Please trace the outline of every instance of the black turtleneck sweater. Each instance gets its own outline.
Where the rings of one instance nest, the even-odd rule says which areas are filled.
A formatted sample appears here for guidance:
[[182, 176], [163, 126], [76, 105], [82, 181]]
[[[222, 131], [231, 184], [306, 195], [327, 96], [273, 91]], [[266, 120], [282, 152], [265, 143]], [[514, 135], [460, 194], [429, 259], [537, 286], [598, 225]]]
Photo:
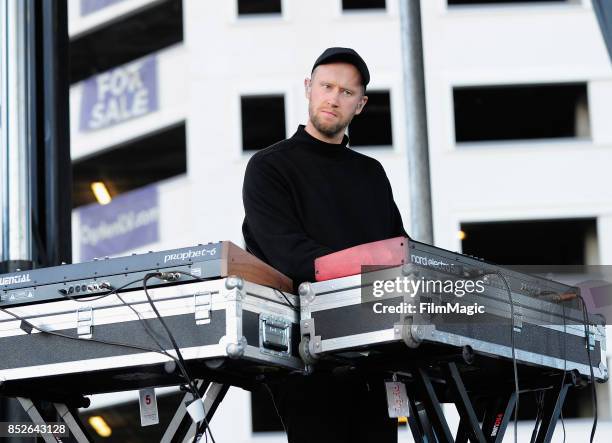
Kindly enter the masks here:
[[382, 166], [378, 161], [347, 148], [349, 138], [345, 136], [341, 144], [330, 144], [311, 137], [301, 124], [293, 136], [256, 153], [248, 162], [243, 185], [243, 200], [245, 211], [243, 234], [249, 251], [294, 280], [295, 285], [305, 281], [314, 281], [314, 262], [315, 258], [353, 246], [405, 234], [400, 214], [394, 201], [390, 184]]

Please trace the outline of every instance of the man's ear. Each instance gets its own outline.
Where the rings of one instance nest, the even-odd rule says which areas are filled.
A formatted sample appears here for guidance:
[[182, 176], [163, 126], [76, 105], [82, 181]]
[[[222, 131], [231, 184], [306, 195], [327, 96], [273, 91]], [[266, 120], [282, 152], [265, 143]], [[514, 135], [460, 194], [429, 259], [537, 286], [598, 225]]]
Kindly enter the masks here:
[[308, 100], [309, 98], [311, 87], [311, 79], [307, 77], [304, 81], [305, 95], [305, 96]]
[[355, 115], [359, 115], [362, 111], [366, 104], [368, 100], [368, 97], [364, 95], [361, 99], [357, 106], [357, 109]]

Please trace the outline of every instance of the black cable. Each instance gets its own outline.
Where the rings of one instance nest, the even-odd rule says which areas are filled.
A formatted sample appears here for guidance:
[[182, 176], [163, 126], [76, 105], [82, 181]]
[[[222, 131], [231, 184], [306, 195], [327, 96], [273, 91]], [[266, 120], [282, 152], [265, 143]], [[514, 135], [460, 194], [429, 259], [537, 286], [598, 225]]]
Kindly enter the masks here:
[[[284, 298], [287, 303], [293, 310], [297, 311], [300, 309], [294, 305], [289, 299], [283, 291], [275, 287], [267, 285], [262, 284], [261, 286], [263, 286], [273, 290], [278, 293]], [[199, 281], [208, 281], [212, 278], [203, 278], [190, 273], [183, 271], [177, 270], [175, 271], [168, 271], [168, 273], [175, 273], [185, 275], [193, 278]], [[211, 279], [216, 279], [215, 277]]]
[[[293, 310], [297, 311], [300, 309], [294, 305], [289, 299], [283, 291], [275, 287], [263, 284], [260, 286], [263, 286], [273, 290], [278, 293], [284, 298], [287, 303]], [[212, 279], [203, 278], [187, 272], [178, 270], [176, 271], [169, 271], [169, 273], [176, 273], [188, 276], [193, 278], [199, 281], [208, 281]]]
[[[173, 271], [169, 271], [165, 274], [179, 274], [191, 277], [200, 282], [207, 282], [213, 280], [218, 280], [218, 277], [207, 277], [207, 278], [196, 275], [185, 271], [179, 270], [171, 270]], [[159, 273], [160, 275], [163, 273]]]
[[109, 345], [139, 350], [143, 351], [152, 352], [163, 354], [161, 351], [154, 348], [120, 342], [111, 341], [99, 339], [78, 337], [44, 329], [33, 324], [24, 318], [3, 308], [0, 308], [0, 312], [6, 313], [16, 319], [21, 321], [31, 328], [45, 334], [47, 334], [78, 341], [93, 342]]
[[564, 420], [563, 412], [561, 409], [560, 414], [560, 416], [562, 425], [563, 433], [563, 443], [567, 442], [566, 441], [566, 430]]
[[62, 296], [76, 302], [89, 302], [98, 300], [109, 296], [113, 294], [121, 301], [123, 305], [131, 309], [137, 316], [139, 320], [141, 320], [144, 327], [148, 335], [155, 343], [163, 354], [172, 359], [178, 365], [180, 365], [180, 361], [165, 350], [163, 345], [161, 345], [154, 335], [154, 331], [151, 330], [149, 326], [135, 309], [130, 305], [119, 295], [118, 291], [119, 291], [135, 283], [142, 281], [142, 279], [137, 279], [118, 288], [109, 287], [109, 292], [94, 298], [86, 298], [77, 299], [67, 294], [61, 293]]
[[[178, 359], [165, 350], [163, 345], [156, 339], [154, 331], [150, 327], [140, 313], [124, 300], [118, 293], [118, 291], [142, 280], [145, 293], [156, 315], [161, 321], [173, 342], [173, 337], [153, 304], [146, 287], [146, 275], [144, 279], [138, 279], [128, 283], [118, 288], [110, 288], [109, 292], [95, 298], [77, 299], [67, 294], [61, 294], [65, 297], [76, 302], [91, 302], [115, 294], [122, 303], [134, 312], [143, 325], [146, 332], [159, 348], [159, 352], [173, 360], [177, 365], [183, 377], [187, 382], [194, 397], [201, 401], [201, 397], [188, 373], [181, 355], [176, 345], [176, 342], [173, 343]], [[176, 271], [188, 275], [202, 281], [206, 280], [191, 274], [185, 273], [181, 271]], [[209, 432], [214, 443], [214, 438], [209, 428]]]
[[[159, 350], [152, 348], [119, 342], [110, 341], [92, 338], [84, 338], [72, 336], [48, 330], [38, 327], [22, 317], [4, 309], [0, 308], [0, 312], [3, 312], [24, 323], [33, 329], [37, 330], [42, 333], [69, 339], [74, 340], [99, 343], [109, 345], [133, 349], [150, 352], [160, 353], [173, 359], [182, 370], [183, 374], [182, 374], [188, 383], [192, 382], [187, 372], [182, 368], [181, 362], [164, 350]], [[206, 417], [204, 417], [211, 440], [215, 443], [214, 438]], [[197, 398], [202, 401], [198, 391], [196, 389]]]
[[534, 443], [536, 438], [538, 429], [541, 423], [543, 412], [544, 395], [544, 391], [541, 390], [536, 392], [537, 412], [536, 418], [530, 441], [532, 443]]
[[283, 419], [277, 406], [274, 396], [270, 388], [267, 383], [263, 383], [264, 388], [265, 387], [268, 392], [270, 396], [275, 410], [279, 419], [284, 430], [285, 434], [287, 434], [287, 429]]
[[514, 442], [517, 443], [518, 439], [517, 432], [518, 428], [517, 424], [518, 420], [519, 400], [519, 391], [518, 372], [516, 356], [516, 352], [514, 328], [514, 306], [511, 289], [505, 277], [498, 269], [497, 271], [479, 272], [473, 275], [462, 277], [465, 279], [476, 279], [491, 275], [497, 275], [504, 283], [508, 296], [511, 312], [511, 346], [515, 392], [516, 402], [514, 410]]
[[146, 321], [134, 307], [128, 303], [117, 293], [116, 295], [118, 299], [122, 302], [122, 304], [132, 310], [136, 315], [138, 319], [142, 324], [145, 330], [149, 336], [156, 344], [160, 349], [163, 352], [178, 362], [178, 359], [174, 357], [166, 351], [164, 346], [159, 342], [155, 336], [155, 331], [153, 331]]
[[588, 359], [590, 372], [591, 384], [592, 401], [594, 416], [592, 428], [590, 436], [590, 443], [593, 442], [597, 426], [598, 419], [597, 404], [597, 398], [595, 384], [595, 380], [593, 368], [592, 363], [590, 346], [589, 337], [590, 335], [589, 330], [588, 313], [586, 309], [586, 305], [584, 300], [582, 296], [578, 294], [578, 298], [581, 300], [584, 325], [586, 346]]
[[495, 270], [497, 271], [479, 272], [470, 276], [464, 276], [463, 279], [476, 279], [491, 275], [496, 275], [501, 279], [505, 286], [507, 292], [510, 305], [511, 315], [511, 345], [513, 368], [516, 402], [514, 410], [514, 442], [517, 443], [518, 439], [517, 433], [518, 427], [519, 395], [518, 369], [517, 367], [516, 352], [514, 328], [514, 306], [511, 289], [505, 277], [501, 271]]
[[[187, 377], [193, 394], [199, 401], [203, 401], [192, 379], [187, 372], [185, 363], [177, 343], [172, 333], [168, 327], [165, 321], [157, 309], [148, 291], [147, 285], [147, 281], [152, 278], [162, 278], [162, 273], [158, 272], [146, 274], [142, 281], [144, 292], [153, 310], [166, 332], [173, 346], [179, 360], [185, 371]], [[210, 435], [213, 443], [216, 443], [205, 413], [203, 419], [206, 425], [206, 428]], [[196, 434], [196, 442], [198, 436]]]
[[[514, 330], [514, 306], [511, 289], [504, 275], [498, 270], [493, 272], [479, 273], [470, 278], [481, 278], [485, 276], [494, 274], [499, 276], [503, 282], [507, 291], [509, 299], [511, 311], [511, 341], [516, 403], [514, 411], [514, 441], [517, 442], [517, 428], [519, 404], [519, 389]], [[597, 397], [594, 382], [595, 382], [590, 350], [589, 339], [587, 328], [588, 322], [588, 314], [586, 310], [586, 306], [582, 297], [578, 295], [582, 302], [582, 308], [584, 320], [585, 336], [592, 388], [592, 400], [594, 412], [594, 420], [589, 443], [593, 443], [597, 425]], [[565, 307], [562, 303], [563, 310], [564, 332], [564, 370], [562, 380], [561, 389], [564, 385], [567, 369], [566, 342], [565, 332], [566, 330]], [[560, 412], [563, 430], [563, 442], [565, 442], [566, 434], [562, 408]]]
[[[278, 293], [280, 293], [287, 303], [293, 310], [297, 311], [300, 309], [294, 305], [289, 299], [283, 291], [277, 288], [267, 285], [260, 285], [268, 288], [273, 290]], [[168, 271], [168, 273], [175, 273], [191, 277], [199, 281], [203, 282], [211, 280], [213, 278], [203, 278], [194, 274], [179, 270], [174, 271]], [[278, 409], [271, 391], [267, 384], [264, 383], [264, 385], [270, 394], [272, 398], [273, 404], [277, 414], [286, 433], [287, 431], [285, 425]], [[214, 439], [211, 431], [207, 422], [207, 426], [211, 435], [211, 439], [212, 439], [214, 443]], [[146, 291], [146, 282], [142, 281], [145, 287], [145, 293], [148, 295]]]
[[[0, 311], [6, 313], [23, 322], [31, 328], [37, 330], [42, 333], [69, 339], [91, 342], [139, 350], [143, 351], [159, 353], [172, 359], [180, 367], [181, 365], [177, 358], [166, 352], [161, 345], [159, 350], [153, 348], [125, 343], [92, 338], [84, 338], [72, 336], [54, 331], [46, 330], [36, 326], [20, 316], [1, 308]], [[183, 371], [182, 375], [187, 383], [189, 380], [188, 375]], [[158, 345], [160, 344], [156, 341]]]
[[[188, 383], [192, 381], [186, 369], [179, 359], [178, 359], [165, 350], [164, 348], [155, 337], [154, 332], [150, 327], [145, 320], [135, 308], [124, 301], [122, 297], [117, 293], [116, 295], [123, 304], [128, 307], [136, 314], [138, 318], [144, 326], [145, 330], [149, 336], [158, 346], [161, 350], [164, 355], [166, 355], [174, 361], [181, 372], [183, 376]], [[201, 429], [202, 423], [196, 428], [196, 439], [193, 440], [197, 442], [197, 437], [201, 435]], [[201, 397], [198, 394], [198, 401], [202, 401]], [[206, 433], [206, 441], [208, 441], [208, 436]], [[209, 430], [211, 437], [212, 439], [212, 432]], [[195, 388], [197, 389], [197, 385]]]
[[[204, 426], [204, 420], [203, 420], [196, 425], [196, 429], [195, 434], [193, 441], [195, 443], [199, 443], [202, 436], [202, 429]], [[208, 439], [208, 433], [204, 431], [205, 440], [207, 443]]]
[[[150, 273], [146, 274], [142, 281], [144, 293], [157, 318], [160, 322], [162, 326], [165, 330], [170, 340], [179, 360], [180, 360], [184, 367], [185, 363], [181, 353], [178, 345], [172, 333], [168, 327], [165, 321], [157, 309], [148, 291], [147, 282], [150, 278], [156, 277], [160, 277], [161, 273], [155, 273]], [[192, 381], [190, 381], [190, 385], [192, 389], [193, 394], [200, 398], [199, 393], [196, 388]]]
[[136, 310], [121, 297], [118, 292], [119, 291], [135, 283], [142, 281], [142, 279], [137, 279], [118, 288], [108, 288], [112, 289], [107, 293], [92, 299], [91, 298], [85, 299], [77, 299], [67, 294], [61, 294], [65, 297], [76, 302], [82, 302], [93, 301], [115, 294], [122, 303], [125, 306], [131, 309], [142, 323], [148, 335], [155, 343], [158, 347], [161, 353], [174, 361], [178, 367], [186, 381], [190, 380], [186, 370], [182, 363], [175, 357], [166, 351], [164, 347], [157, 339], [154, 332], [147, 323], [144, 318], [141, 317], [140, 313]]
[[149, 336], [156, 344], [160, 349], [162, 353], [172, 359], [175, 363], [179, 369], [184, 379], [189, 383], [191, 379], [188, 374], [186, 369], [183, 365], [179, 359], [170, 354], [158, 340], [155, 336], [155, 331], [153, 331], [146, 321], [134, 307], [124, 301], [124, 300], [118, 293], [116, 295], [122, 303], [133, 311], [137, 316], [139, 320], [143, 325], [145, 330]]
[[[108, 296], [114, 293], [122, 303], [134, 312], [143, 325], [145, 330], [149, 336], [156, 344], [160, 348], [160, 352], [173, 360], [177, 365], [180, 371], [187, 382], [194, 397], [201, 401], [202, 399], [193, 380], [188, 373], [183, 358], [173, 337], [153, 303], [151, 298], [148, 293], [146, 285], [147, 278], [150, 274], [147, 274], [144, 279], [139, 279], [117, 288], [102, 296], [93, 300]], [[142, 280], [145, 294], [155, 313], [168, 333], [177, 354], [178, 359], [164, 349], [163, 345], [156, 339], [154, 331], [150, 327], [145, 320], [135, 308], [126, 302], [118, 293], [119, 290]], [[213, 442], [215, 441], [206, 418], [204, 418]], [[155, 276], [161, 276], [163, 273], [156, 273]], [[196, 438], [200, 428], [196, 429]], [[203, 280], [196, 276], [191, 275], [195, 278]], [[67, 297], [77, 301], [79, 301], [69, 296]], [[93, 301], [91, 299], [82, 301]]]
[[536, 433], [537, 432], [541, 417], [541, 409], [539, 403], [537, 403], [537, 411], [536, 418], [534, 426], [530, 440], [530, 443], [535, 443]]
[[[563, 346], [564, 366], [560, 389], [557, 398], [556, 403], [558, 403], [561, 393], [561, 392], [565, 385], [565, 381], [567, 370], [567, 365], [566, 334], [566, 320], [565, 305], [561, 302], [562, 309], [563, 329]], [[563, 443], [565, 443], [566, 437], [566, 432], [563, 414], [563, 406], [560, 409], [560, 416], [562, 425], [563, 433]]]
[[512, 357], [514, 378], [516, 402], [514, 412], [514, 439], [515, 443], [518, 441], [517, 435], [518, 427], [519, 394], [518, 370], [517, 366], [515, 342], [514, 325], [514, 306], [511, 289], [504, 275], [499, 270], [493, 273], [498, 275], [505, 285], [508, 295], [511, 312], [511, 339]]
[[[31, 328], [47, 334], [75, 340], [79, 340], [135, 349], [151, 352], [159, 353], [170, 358], [176, 363], [189, 386], [192, 393], [199, 401], [203, 401], [192, 379], [187, 372], [182, 356], [174, 338], [155, 306], [148, 292], [146, 285], [146, 281], [150, 278], [159, 276], [163, 273], [152, 273], [145, 275], [145, 279], [138, 279], [128, 283], [118, 288], [110, 288], [109, 292], [93, 298], [87, 298], [77, 299], [66, 293], [59, 293], [64, 297], [76, 302], [89, 302], [98, 300], [109, 296], [115, 294], [123, 304], [131, 309], [137, 316], [144, 326], [147, 333], [160, 349], [157, 349], [124, 343], [91, 338], [81, 338], [39, 328], [20, 316], [4, 309], [0, 308], [0, 312], [3, 312], [21, 321]], [[168, 353], [155, 337], [154, 332], [135, 309], [124, 300], [117, 292], [121, 290], [142, 280], [145, 294], [153, 310], [167, 332], [177, 354], [177, 358]], [[204, 421], [213, 443], [215, 442], [210, 426], [205, 416]], [[205, 281], [209, 280], [185, 272], [177, 271], [179, 273], [188, 275], [201, 281]]]
[[297, 311], [300, 309], [294, 305], [288, 298], [285, 293], [281, 290], [270, 286], [264, 285], [262, 285], [274, 290], [275, 292], [280, 293], [287, 303], [293, 310]]
[[[202, 402], [202, 399], [193, 380], [188, 373], [186, 368], [185, 363], [177, 343], [173, 335], [167, 326], [161, 315], [155, 306], [153, 301], [148, 292], [147, 283], [148, 279], [154, 277], [161, 278], [164, 273], [148, 273], [142, 281], [143, 285], [143, 289], [149, 303], [158, 319], [166, 331], [176, 353], [178, 358], [178, 364], [181, 371], [187, 379], [190, 390], [195, 399]], [[196, 435], [193, 441], [197, 441], [201, 434], [201, 426], [196, 426]], [[213, 443], [214, 443], [214, 437], [212, 437], [212, 433], [209, 429]], [[204, 419], [205, 420], [208, 428], [208, 423], [204, 415]]]

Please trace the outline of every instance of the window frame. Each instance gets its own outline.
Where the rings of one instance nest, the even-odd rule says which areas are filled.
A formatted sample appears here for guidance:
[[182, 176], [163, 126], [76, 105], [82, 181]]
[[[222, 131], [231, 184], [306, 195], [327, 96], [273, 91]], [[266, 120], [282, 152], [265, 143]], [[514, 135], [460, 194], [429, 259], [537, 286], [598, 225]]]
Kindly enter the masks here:
[[[520, 147], [524, 148], [557, 147], [561, 145], [571, 147], [593, 143], [593, 120], [591, 111], [592, 101], [590, 89], [590, 80], [583, 78], [568, 78], [561, 80], [553, 80], [547, 81], [543, 79], [532, 80], [526, 79], [512, 82], [502, 79], [495, 81], [469, 82], [465, 83], [461, 82], [449, 83], [447, 92], [448, 126], [449, 144], [454, 151], [467, 149], [512, 148]], [[589, 119], [589, 137], [576, 137], [523, 138], [511, 139], [464, 141], [457, 141], [456, 131], [454, 90], [458, 88], [486, 88], [507, 86], [512, 87], [543, 85], [554, 85], [581, 84], [585, 84]]]
[[[395, 87], [389, 86], [380, 85], [368, 86], [365, 96], [372, 92], [379, 93], [383, 93], [387, 92], [389, 95], [389, 115], [391, 140], [391, 144], [375, 145], [361, 145], [355, 146], [350, 143], [349, 146], [353, 149], [360, 151], [367, 151], [373, 154], [377, 152], [387, 152], [395, 149], [399, 135], [396, 129], [400, 123], [394, 117], [398, 115], [399, 110], [395, 108], [394, 91]], [[363, 112], [367, 112], [368, 104], [366, 104]], [[347, 132], [350, 140], [350, 124]]]
[[290, 2], [287, 0], [280, 0], [281, 10], [279, 13], [268, 13], [246, 14], [241, 15], [238, 11], [238, 0], [232, 0], [228, 2], [231, 8], [230, 15], [232, 24], [245, 24], [279, 22], [286, 22], [289, 18], [288, 11]]
[[389, 0], [384, 0], [385, 4], [384, 8], [364, 8], [348, 9], [344, 9], [343, 4], [343, 0], [338, 0], [338, 10], [341, 15], [360, 14], [375, 14], [388, 13], [390, 5], [389, 4]]
[[288, 137], [291, 131], [288, 124], [288, 95], [285, 91], [273, 90], [269, 90], [265, 90], [246, 92], [238, 92], [237, 97], [237, 117], [238, 123], [237, 127], [239, 131], [238, 146], [239, 151], [243, 157], [248, 156], [249, 157], [254, 154], [268, 146], [266, 146], [259, 149], [252, 149], [246, 150], [244, 146], [243, 118], [242, 107], [242, 98], [249, 98], [283, 97], [283, 109], [284, 115], [285, 135], [284, 139]]

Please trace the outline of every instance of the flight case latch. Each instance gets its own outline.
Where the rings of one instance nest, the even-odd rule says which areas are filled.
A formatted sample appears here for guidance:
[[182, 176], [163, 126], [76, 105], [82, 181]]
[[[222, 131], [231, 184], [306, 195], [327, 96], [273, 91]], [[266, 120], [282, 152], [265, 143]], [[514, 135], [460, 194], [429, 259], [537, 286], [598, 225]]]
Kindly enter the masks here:
[[79, 338], [83, 338], [87, 339], [92, 338], [93, 332], [93, 307], [81, 307], [77, 309], [77, 334]]
[[211, 292], [198, 292], [194, 294], [194, 303], [195, 321], [197, 325], [209, 324], [211, 320], [211, 314], [212, 296]]
[[291, 336], [291, 332], [292, 324], [287, 319], [266, 315], [260, 314], [260, 326], [259, 330], [260, 334], [260, 350], [263, 352], [275, 355], [290, 356]]

